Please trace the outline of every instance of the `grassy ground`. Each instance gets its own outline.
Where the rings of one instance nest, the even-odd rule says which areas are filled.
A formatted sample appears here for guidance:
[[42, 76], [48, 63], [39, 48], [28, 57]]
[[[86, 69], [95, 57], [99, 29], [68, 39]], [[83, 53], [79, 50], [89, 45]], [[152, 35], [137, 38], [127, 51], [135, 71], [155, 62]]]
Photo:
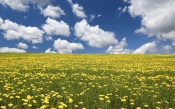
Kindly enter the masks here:
[[33, 109], [37, 108], [46, 109], [56, 108], [61, 109], [75, 109], [73, 108], [82, 109], [122, 109], [120, 108], [129, 109], [144, 109], [175, 108], [175, 55], [141, 55], [137, 54], [133, 55], [97, 55], [86, 54], [82, 55], [78, 54], [71, 55], [51, 54], [25, 54], [5, 53], [0, 55], [0, 108], [4, 108], [29, 109]]

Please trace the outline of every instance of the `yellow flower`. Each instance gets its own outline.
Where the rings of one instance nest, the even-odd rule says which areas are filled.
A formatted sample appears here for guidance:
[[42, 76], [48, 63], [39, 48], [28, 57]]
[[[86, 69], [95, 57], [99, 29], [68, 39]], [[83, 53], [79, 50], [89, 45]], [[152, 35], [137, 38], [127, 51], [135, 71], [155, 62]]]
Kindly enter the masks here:
[[28, 104], [28, 107], [32, 107], [32, 104]]
[[126, 99], [121, 99], [121, 102], [126, 102]]
[[65, 108], [61, 105], [59, 105], [58, 107], [59, 109], [63, 109]]
[[134, 105], [134, 102], [131, 102], [130, 105]]
[[14, 105], [11, 103], [9, 103], [8, 106], [11, 107]]
[[23, 103], [23, 105], [27, 105], [27, 103]]
[[83, 102], [78, 102], [78, 104], [83, 104]]
[[68, 98], [68, 102], [71, 103], [74, 101], [70, 98]]
[[28, 100], [32, 99], [32, 96], [28, 95], [27, 94], [27, 98]]
[[1, 109], [6, 109], [6, 106], [1, 106]]
[[109, 97], [107, 96], [105, 96], [105, 99], [109, 99]]
[[111, 101], [109, 100], [106, 101], [107, 103], [111, 103]]
[[105, 99], [101, 97], [100, 96], [99, 100], [102, 101]]
[[16, 96], [16, 98], [20, 98], [20, 96]]
[[144, 106], [145, 107], [147, 107], [145, 108], [149, 107], [146, 103]]
[[77, 106], [79, 105], [75, 105], [75, 108], [79, 107]]

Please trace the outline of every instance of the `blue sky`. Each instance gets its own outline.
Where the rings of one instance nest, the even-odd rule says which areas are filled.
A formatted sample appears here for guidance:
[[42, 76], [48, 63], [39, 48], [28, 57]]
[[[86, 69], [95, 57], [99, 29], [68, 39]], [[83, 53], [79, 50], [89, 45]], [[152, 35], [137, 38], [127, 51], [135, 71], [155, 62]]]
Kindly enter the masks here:
[[126, 0], [56, 0], [37, 0], [39, 1], [31, 0], [13, 0], [15, 1], [7, 0], [0, 0], [0, 52], [32, 52], [55, 53], [105, 53], [114, 54], [137, 53], [175, 53], [175, 6], [175, 1], [173, 0]]

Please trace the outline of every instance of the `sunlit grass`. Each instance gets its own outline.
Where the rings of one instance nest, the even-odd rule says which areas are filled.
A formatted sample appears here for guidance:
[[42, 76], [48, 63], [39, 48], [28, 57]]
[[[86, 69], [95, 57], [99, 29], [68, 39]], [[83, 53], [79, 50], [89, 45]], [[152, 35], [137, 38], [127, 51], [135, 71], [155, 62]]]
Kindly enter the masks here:
[[0, 108], [5, 109], [5, 108], [30, 109], [67, 109], [106, 109], [148, 109], [175, 108], [175, 55], [105, 55], [71, 55], [49, 54], [15, 54], [0, 54]]

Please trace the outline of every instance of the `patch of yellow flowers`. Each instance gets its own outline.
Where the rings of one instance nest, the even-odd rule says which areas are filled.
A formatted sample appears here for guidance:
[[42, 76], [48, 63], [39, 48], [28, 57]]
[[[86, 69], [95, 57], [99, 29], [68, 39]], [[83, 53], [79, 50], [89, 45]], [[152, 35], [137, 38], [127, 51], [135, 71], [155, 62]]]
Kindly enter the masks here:
[[36, 54], [32, 53], [26, 54], [12, 54], [0, 54], [0, 108], [3, 109], [9, 108], [30, 109], [34, 108], [39, 109], [70, 109], [74, 108], [81, 109], [138, 109], [154, 108], [158, 109], [165, 108], [175, 108], [175, 55], [142, 55], [138, 54], [132, 55], [90, 55], [86, 54], [82, 55], [72, 55], [50, 54]]

